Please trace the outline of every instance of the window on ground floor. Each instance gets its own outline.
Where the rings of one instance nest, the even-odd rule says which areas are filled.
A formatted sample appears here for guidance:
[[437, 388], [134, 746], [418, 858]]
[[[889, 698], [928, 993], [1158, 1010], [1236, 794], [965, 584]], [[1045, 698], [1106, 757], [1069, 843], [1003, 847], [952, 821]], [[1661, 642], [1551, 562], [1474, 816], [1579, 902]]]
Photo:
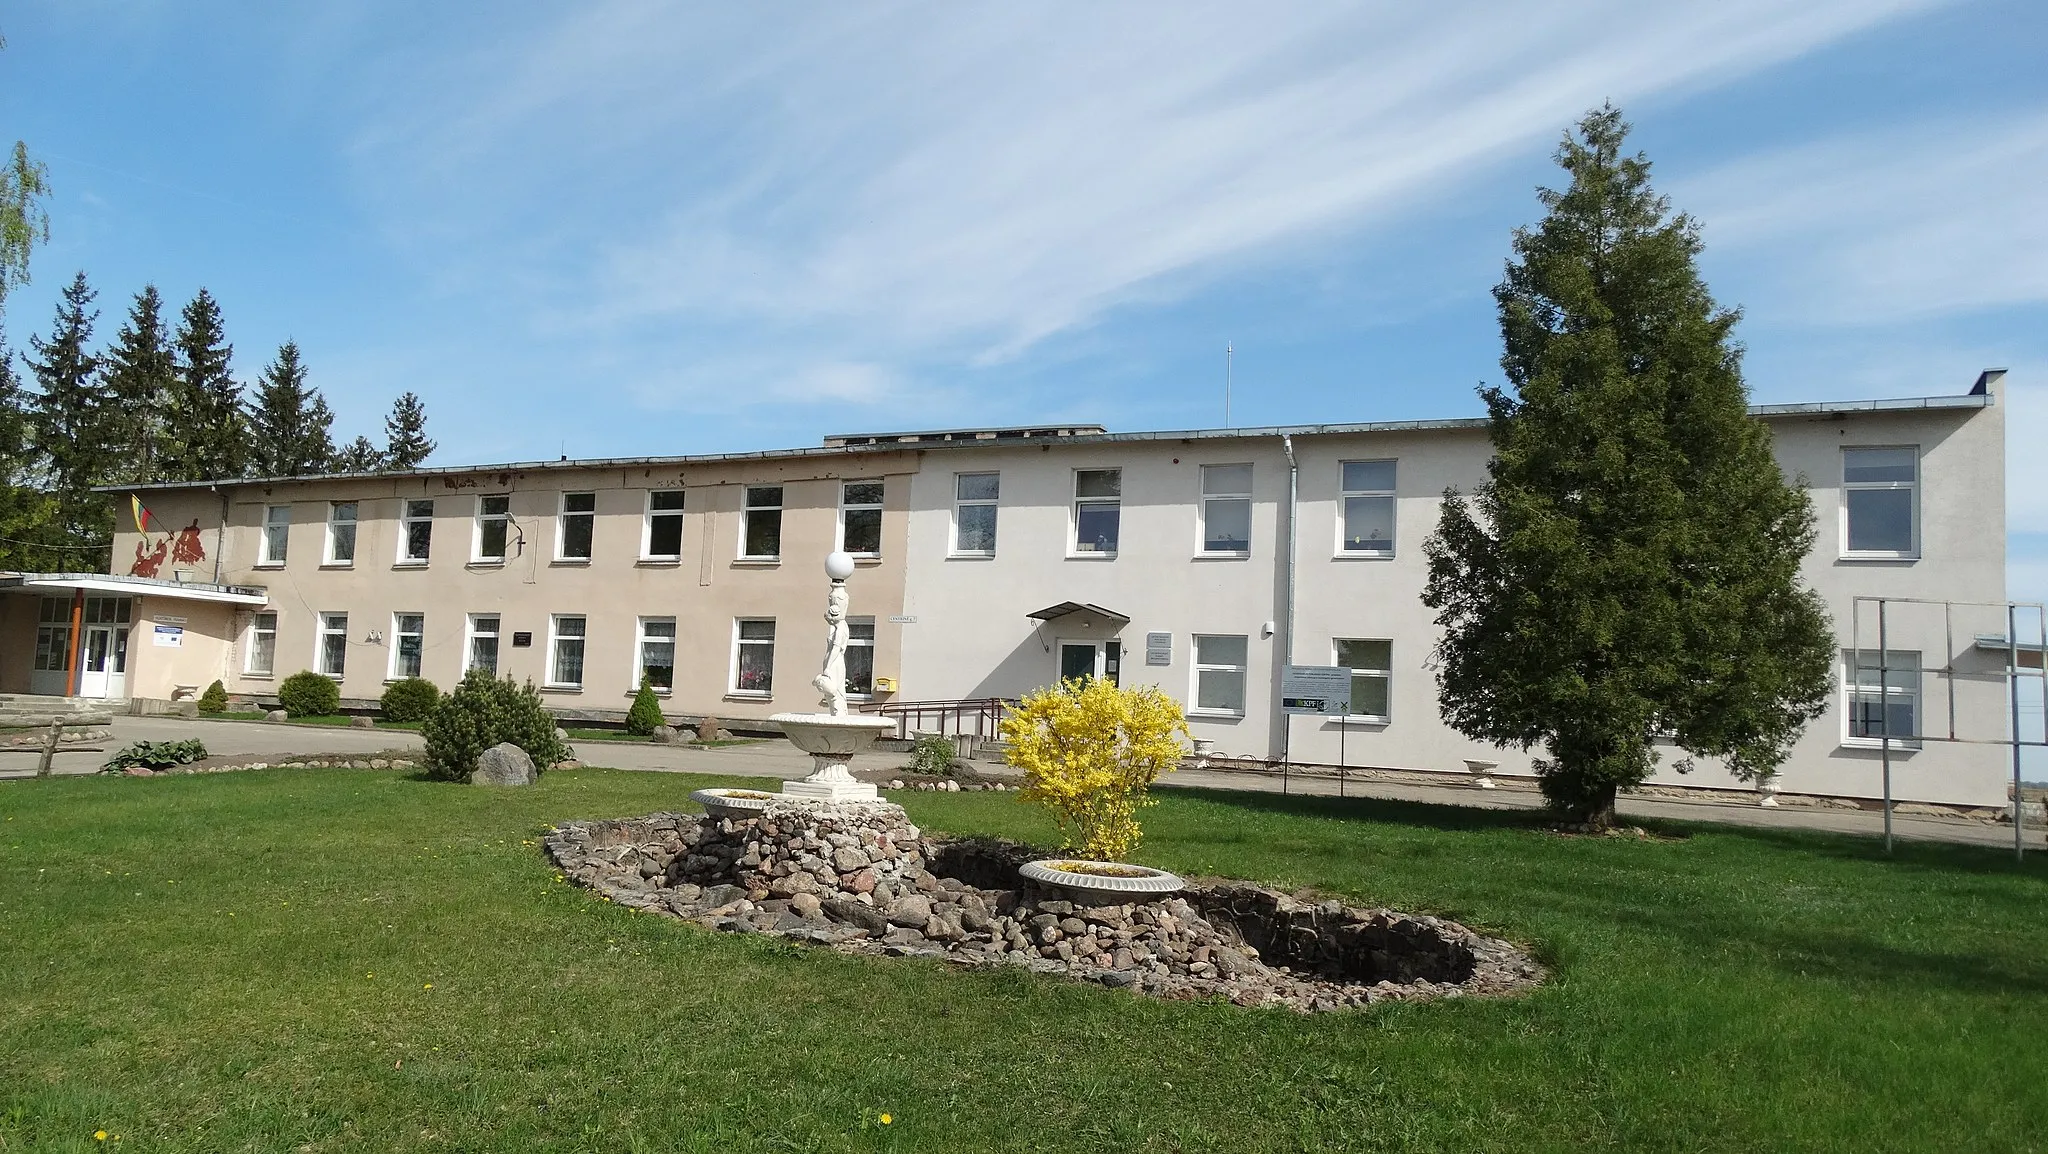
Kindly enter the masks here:
[[1195, 708], [1197, 712], [1243, 714], [1245, 706], [1248, 637], [1241, 635], [1194, 635], [1195, 666]]
[[736, 622], [733, 664], [732, 693], [766, 696], [772, 694], [774, 662], [775, 620], [771, 619], [741, 619]]
[[1337, 639], [1334, 644], [1336, 666], [1351, 669], [1351, 703], [1349, 716], [1370, 721], [1384, 722], [1390, 719], [1391, 641], [1384, 639]]

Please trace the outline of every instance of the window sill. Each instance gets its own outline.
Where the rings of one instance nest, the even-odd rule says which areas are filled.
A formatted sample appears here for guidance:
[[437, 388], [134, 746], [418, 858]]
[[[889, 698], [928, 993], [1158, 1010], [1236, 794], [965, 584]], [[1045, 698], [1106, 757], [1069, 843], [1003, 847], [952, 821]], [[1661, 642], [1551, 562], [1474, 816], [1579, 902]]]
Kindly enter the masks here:
[[551, 566], [562, 567], [588, 567], [592, 562], [592, 558], [571, 558], [557, 557], [551, 560]]
[[1193, 555], [1192, 560], [1199, 562], [1206, 561], [1247, 561], [1252, 557], [1249, 550], [1243, 551], [1202, 551]]
[[464, 564], [466, 568], [474, 570], [501, 569], [506, 565], [505, 559], [474, 558]]
[[[1840, 748], [1847, 750], [1881, 752], [1885, 746], [1882, 740], [1873, 738], [1845, 738], [1840, 743]], [[1922, 738], [1897, 737], [1891, 740], [1891, 749], [1896, 753], [1910, 753], [1920, 751], [1922, 744]]]
[[1113, 551], [1076, 551], [1067, 554], [1066, 559], [1076, 561], [1113, 562], [1117, 557], [1117, 553]]
[[635, 564], [644, 567], [658, 567], [667, 568], [680, 566], [682, 559], [680, 555], [673, 556], [644, 556], [637, 558]]
[[318, 568], [325, 570], [351, 570], [355, 567], [353, 562], [342, 562], [328, 561], [321, 564]]
[[424, 569], [429, 567], [429, 559], [408, 559], [395, 562], [392, 567], [396, 569]]
[[734, 559], [730, 564], [735, 568], [778, 568], [782, 562], [780, 557], [755, 557], [743, 556]]
[[1331, 556], [1334, 561], [1389, 561], [1395, 559], [1395, 553], [1391, 551], [1382, 552], [1359, 550], [1354, 551], [1346, 550], [1341, 550]]
[[1857, 553], [1843, 552], [1838, 557], [1838, 561], [1846, 563], [1912, 563], [1922, 559], [1919, 553], [1873, 553], [1869, 552]]
[[1345, 726], [1358, 726], [1380, 728], [1386, 728], [1390, 723], [1390, 718], [1370, 715], [1345, 715], [1324, 718], [1327, 722]]
[[543, 692], [580, 694], [584, 690], [581, 685], [545, 683], [540, 687]]
[[262, 673], [252, 672], [245, 672], [241, 675], [241, 679], [245, 681], [270, 681], [275, 679], [275, 672], [266, 672]]
[[724, 694], [724, 699], [730, 701], [767, 701], [772, 700], [772, 692], [731, 690]]
[[880, 565], [883, 559], [882, 555], [878, 553], [854, 553], [850, 555], [858, 567], [872, 567]]
[[1190, 719], [1199, 720], [1235, 722], [1244, 720], [1246, 714], [1240, 711], [1199, 710], [1189, 710], [1186, 715]]
[[[653, 693], [658, 697], [666, 698], [672, 696], [673, 692], [672, 688], [665, 688], [657, 686], [652, 688]], [[625, 692], [622, 696], [629, 699], [637, 696], [638, 691], [637, 688]]]
[[282, 561], [263, 561], [252, 564], [251, 568], [255, 570], [282, 570], [286, 568], [286, 562]]
[[947, 554], [946, 560], [977, 561], [995, 560], [996, 553], [992, 552], [956, 552]]

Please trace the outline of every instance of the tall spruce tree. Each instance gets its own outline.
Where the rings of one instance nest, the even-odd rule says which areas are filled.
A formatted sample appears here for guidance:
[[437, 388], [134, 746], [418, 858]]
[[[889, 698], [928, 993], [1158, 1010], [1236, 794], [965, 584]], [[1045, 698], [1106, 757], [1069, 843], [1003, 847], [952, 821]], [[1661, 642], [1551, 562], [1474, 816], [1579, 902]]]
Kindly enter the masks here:
[[251, 469], [260, 476], [293, 476], [323, 472], [329, 468], [336, 452], [331, 440], [332, 412], [321, 393], [307, 384], [307, 372], [295, 342], [286, 341], [257, 382], [249, 416]]
[[1646, 157], [1621, 153], [1628, 127], [1611, 105], [1588, 114], [1556, 153], [1571, 185], [1538, 193], [1549, 214], [1538, 227], [1516, 231], [1504, 281], [1495, 289], [1510, 389], [1484, 388], [1494, 452], [1488, 479], [1469, 500], [1447, 491], [1437, 531], [1426, 544], [1430, 572], [1424, 600], [1445, 632], [1436, 651], [1441, 706], [1453, 727], [1476, 740], [1546, 752], [1536, 763], [1545, 797], [1572, 819], [1611, 824], [1617, 791], [1639, 785], [1655, 768], [1659, 741], [1694, 755], [1719, 758], [1744, 779], [1770, 775], [1826, 700], [1833, 642], [1826, 610], [1797, 574], [1814, 538], [1813, 514], [1802, 484], [1788, 484], [1774, 459], [1769, 429], [1748, 413], [1739, 346], [1730, 338], [1739, 313], [1716, 306], [1694, 265], [1701, 246], [1696, 225], [1651, 190]]
[[71, 543], [63, 527], [56, 499], [39, 489], [29, 400], [14, 365], [13, 352], [0, 344], [0, 568], [32, 572], [65, 571], [96, 567], [89, 552], [63, 548]]
[[105, 454], [105, 408], [99, 359], [89, 350], [98, 313], [92, 306], [96, 296], [81, 270], [61, 294], [49, 339], [30, 336], [32, 355], [27, 359], [40, 391], [32, 403], [33, 442], [42, 474], [40, 481], [57, 497], [64, 526], [84, 544], [105, 539], [111, 527], [106, 517], [107, 501], [88, 492], [100, 479]]
[[425, 436], [426, 416], [423, 403], [415, 393], [408, 391], [397, 398], [385, 423], [387, 442], [384, 458], [384, 467], [394, 469], [411, 469], [423, 462], [436, 449], [436, 443]]
[[164, 416], [177, 381], [176, 362], [162, 316], [162, 298], [154, 285], [148, 285], [136, 295], [127, 319], [103, 357], [105, 373], [104, 462], [101, 479], [109, 483], [144, 483], [159, 479], [163, 440], [166, 432]]
[[380, 471], [388, 467], [384, 455], [366, 436], [359, 435], [334, 455], [332, 471], [348, 473]]
[[226, 342], [220, 308], [204, 287], [183, 309], [175, 338], [176, 375], [168, 407], [163, 474], [167, 479], [193, 481], [242, 476], [247, 462], [248, 439], [240, 386], [231, 373], [232, 346]]

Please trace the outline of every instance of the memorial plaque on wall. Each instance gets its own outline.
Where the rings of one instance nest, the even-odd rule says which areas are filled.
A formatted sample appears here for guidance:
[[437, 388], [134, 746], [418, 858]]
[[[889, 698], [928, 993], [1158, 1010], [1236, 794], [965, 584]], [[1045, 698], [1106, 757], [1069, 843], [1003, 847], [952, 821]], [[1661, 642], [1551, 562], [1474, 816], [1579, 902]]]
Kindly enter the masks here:
[[1168, 632], [1152, 632], [1146, 634], [1146, 665], [1151, 666], [1164, 666], [1172, 664], [1172, 634]]
[[512, 636], [512, 645], [516, 648], [526, 648], [531, 647], [533, 635], [529, 630], [522, 632], [514, 632]]

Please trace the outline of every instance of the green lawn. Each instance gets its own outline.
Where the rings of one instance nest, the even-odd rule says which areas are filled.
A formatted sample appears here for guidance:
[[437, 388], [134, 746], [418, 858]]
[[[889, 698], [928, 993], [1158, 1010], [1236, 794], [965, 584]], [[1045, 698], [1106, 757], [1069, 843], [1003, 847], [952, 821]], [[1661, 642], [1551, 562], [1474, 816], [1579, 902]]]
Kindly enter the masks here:
[[[291, 718], [289, 724], [347, 727], [352, 723], [353, 715], [310, 715]], [[219, 714], [201, 715], [203, 719], [262, 722], [267, 715], [260, 711], [232, 711]], [[380, 729], [418, 731], [422, 724], [418, 722], [395, 722], [380, 719], [374, 719], [374, 727]]]
[[[1392, 803], [1173, 792], [1148, 813], [1143, 860], [1190, 873], [1250, 877], [1448, 915], [1535, 945], [1557, 977], [1525, 1000], [1396, 1005], [1324, 1017], [1155, 1000], [1015, 973], [965, 973], [922, 962], [856, 959], [628, 912], [555, 880], [533, 841], [548, 821], [676, 808], [709, 778], [589, 770], [552, 772], [533, 790], [488, 791], [381, 772], [276, 770], [158, 779], [70, 778], [0, 785], [0, 1150], [87, 1150], [102, 1127], [133, 1151], [713, 1151], [2030, 1150], [2048, 1145], [2048, 864], [1977, 848], [1906, 845], [1889, 861], [1867, 840], [1700, 827], [1688, 839], [1648, 843], [1558, 838], [1516, 815]], [[910, 794], [913, 816], [933, 828], [1048, 839], [1049, 825], [1010, 794]]]

